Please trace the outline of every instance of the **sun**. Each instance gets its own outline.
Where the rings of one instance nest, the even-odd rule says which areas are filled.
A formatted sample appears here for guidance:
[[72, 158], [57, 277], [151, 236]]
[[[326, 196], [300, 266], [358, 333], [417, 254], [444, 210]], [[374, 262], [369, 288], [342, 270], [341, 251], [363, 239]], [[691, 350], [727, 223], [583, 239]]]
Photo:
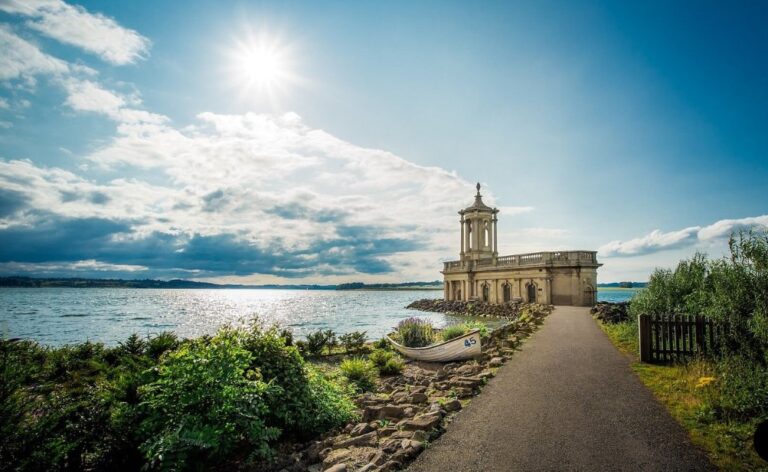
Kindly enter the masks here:
[[285, 78], [287, 74], [285, 62], [278, 50], [261, 45], [243, 50], [239, 58], [239, 68], [242, 79], [249, 84], [261, 87], [272, 87], [278, 84], [280, 80]]
[[278, 95], [285, 93], [288, 88], [299, 80], [293, 70], [292, 52], [290, 47], [280, 41], [278, 37], [263, 34], [259, 35], [248, 35], [246, 39], [237, 42], [228, 55], [230, 64], [229, 74], [234, 86], [238, 88], [245, 94], [249, 95], [255, 93], [274, 99]]

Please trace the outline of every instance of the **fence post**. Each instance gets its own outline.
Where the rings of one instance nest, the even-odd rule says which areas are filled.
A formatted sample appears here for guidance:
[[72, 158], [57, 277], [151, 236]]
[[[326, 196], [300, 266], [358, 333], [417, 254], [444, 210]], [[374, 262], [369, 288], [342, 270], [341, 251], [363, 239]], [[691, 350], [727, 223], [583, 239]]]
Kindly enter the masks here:
[[640, 358], [641, 362], [651, 362], [652, 359], [651, 354], [651, 336], [649, 319], [649, 315], [645, 314], [638, 315], [639, 335], [639, 340]]
[[704, 319], [698, 314], [695, 319], [696, 343], [697, 351], [697, 355], [704, 355], [706, 352], [706, 347], [705, 332]]

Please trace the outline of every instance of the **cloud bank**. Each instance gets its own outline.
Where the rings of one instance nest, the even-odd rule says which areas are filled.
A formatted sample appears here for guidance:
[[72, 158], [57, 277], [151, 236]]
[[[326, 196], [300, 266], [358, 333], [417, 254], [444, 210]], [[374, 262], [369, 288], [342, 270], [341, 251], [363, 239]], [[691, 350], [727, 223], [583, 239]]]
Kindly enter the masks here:
[[675, 231], [665, 233], [657, 229], [647, 235], [625, 241], [612, 241], [600, 247], [598, 251], [601, 256], [606, 257], [640, 256], [663, 251], [693, 246], [697, 244], [727, 239], [736, 231], [757, 227], [768, 228], [768, 214], [763, 216], [720, 220], [710, 225], [702, 227], [698, 226], [690, 227]]

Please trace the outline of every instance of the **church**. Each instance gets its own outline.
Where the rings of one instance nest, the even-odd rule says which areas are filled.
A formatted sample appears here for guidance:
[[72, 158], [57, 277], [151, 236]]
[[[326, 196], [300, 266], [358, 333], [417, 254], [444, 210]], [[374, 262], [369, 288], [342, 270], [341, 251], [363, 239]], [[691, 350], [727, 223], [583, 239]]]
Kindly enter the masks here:
[[498, 256], [497, 247], [497, 223], [499, 210], [483, 204], [479, 182], [474, 203], [459, 212], [461, 248], [459, 260], [446, 262], [442, 271], [444, 278], [444, 296], [446, 300], [481, 301], [497, 304], [521, 300], [527, 302], [559, 305], [592, 306], [596, 302], [597, 288], [597, 270], [602, 264], [597, 263], [597, 253], [593, 251], [560, 251]]

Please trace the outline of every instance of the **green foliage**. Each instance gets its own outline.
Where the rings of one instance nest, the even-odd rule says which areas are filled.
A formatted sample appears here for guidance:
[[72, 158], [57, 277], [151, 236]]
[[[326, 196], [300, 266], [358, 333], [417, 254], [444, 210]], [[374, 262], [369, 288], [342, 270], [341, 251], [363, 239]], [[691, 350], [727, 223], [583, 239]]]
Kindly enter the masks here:
[[389, 341], [385, 338], [382, 338], [372, 343], [374, 349], [378, 349], [391, 350], [391, 345]]
[[163, 333], [145, 340], [133, 335], [112, 349], [92, 343], [46, 349], [33, 342], [0, 340], [0, 471], [138, 470], [143, 467], [170, 469], [214, 469], [231, 460], [267, 456], [279, 433], [283, 439], [305, 438], [343, 424], [355, 415], [346, 383], [335, 382], [304, 362], [296, 347], [289, 346], [282, 332], [254, 325], [246, 329], [223, 329], [216, 335], [181, 341], [171, 333]]
[[322, 352], [322, 351], [326, 346], [326, 337], [323, 331], [320, 330], [307, 334], [306, 345], [307, 352], [312, 356], [319, 356]]
[[392, 351], [380, 349], [376, 349], [369, 354], [368, 359], [378, 368], [382, 367], [391, 359], [395, 356], [394, 352]]
[[436, 337], [434, 329], [431, 323], [427, 320], [412, 317], [401, 321], [396, 328], [396, 334], [401, 343], [408, 347], [424, 347], [434, 343]]
[[376, 384], [376, 371], [374, 365], [369, 361], [362, 358], [353, 358], [351, 359], [346, 359], [341, 363], [340, 368], [341, 373], [361, 391], [369, 391], [374, 389]]
[[403, 371], [404, 367], [404, 362], [399, 358], [394, 357], [386, 361], [384, 365], [378, 368], [380, 375], [395, 375], [399, 374]]
[[281, 430], [267, 425], [263, 419], [268, 410], [266, 399], [269, 387], [261, 378], [259, 371], [251, 368], [253, 356], [244, 346], [243, 336], [235, 330], [223, 330], [209, 342], [198, 341], [184, 345], [166, 356], [157, 368], [158, 380], [139, 388], [143, 400], [141, 405], [149, 412], [141, 427], [148, 438], [141, 447], [151, 467], [166, 470], [184, 470], [200, 463], [220, 463], [238, 446], [249, 446], [259, 458], [270, 453], [269, 442], [277, 438]]
[[468, 321], [463, 324], [469, 332], [470, 331], [478, 328], [481, 339], [485, 339], [489, 337], [490, 333], [488, 327], [485, 323], [478, 321]]
[[726, 336], [721, 345], [721, 354], [716, 360], [717, 381], [706, 407], [719, 420], [746, 420], [750, 418], [768, 418], [768, 319], [768, 232], [751, 230], [733, 235], [729, 241], [730, 257], [712, 260], [699, 253], [690, 259], [681, 261], [674, 270], [656, 270], [651, 276], [648, 286], [635, 296], [630, 305], [630, 313], [635, 317], [639, 314], [679, 314], [702, 315], [727, 326]]
[[363, 348], [367, 339], [367, 333], [364, 331], [352, 331], [354, 332], [347, 333], [340, 336], [339, 339], [341, 343], [344, 348], [346, 353], [350, 353], [352, 352], [356, 353], [360, 352]]
[[325, 345], [327, 348], [329, 356], [332, 353], [333, 349], [338, 346], [338, 340], [335, 332], [331, 329], [323, 330], [323, 334], [325, 337]]
[[440, 333], [440, 335], [443, 341], [446, 341], [457, 338], [466, 334], [467, 330], [465, 324], [458, 324], [456, 325], [451, 325], [444, 328]]

